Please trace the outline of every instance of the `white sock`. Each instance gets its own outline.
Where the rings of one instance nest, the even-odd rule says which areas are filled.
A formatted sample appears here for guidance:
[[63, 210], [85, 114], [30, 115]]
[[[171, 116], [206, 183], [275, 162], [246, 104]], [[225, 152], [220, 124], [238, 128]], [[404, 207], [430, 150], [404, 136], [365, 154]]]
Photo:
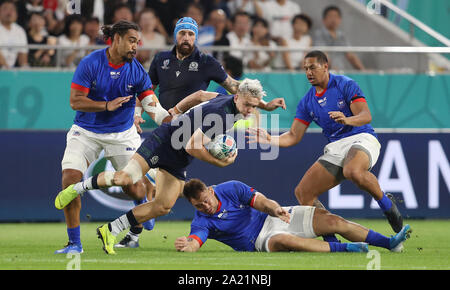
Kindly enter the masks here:
[[92, 186], [92, 181], [93, 177], [89, 177], [89, 178], [83, 181], [76, 183], [73, 188], [78, 194], [81, 194], [89, 190], [93, 189]]
[[113, 235], [116, 236], [120, 233], [128, 228], [130, 228], [130, 224], [129, 222], [126, 214], [124, 214], [109, 224], [110, 226], [110, 230]]

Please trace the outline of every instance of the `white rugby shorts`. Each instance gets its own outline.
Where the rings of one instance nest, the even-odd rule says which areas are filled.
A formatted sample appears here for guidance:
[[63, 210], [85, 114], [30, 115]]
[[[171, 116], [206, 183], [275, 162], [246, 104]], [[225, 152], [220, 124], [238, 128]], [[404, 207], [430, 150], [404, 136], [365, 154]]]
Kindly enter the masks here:
[[313, 226], [313, 220], [315, 207], [311, 206], [293, 206], [289, 207], [282, 207], [290, 213], [290, 222], [289, 224], [276, 217], [268, 216], [267, 217], [261, 230], [255, 242], [255, 250], [261, 252], [269, 252], [268, 244], [271, 237], [280, 234], [290, 234], [305, 238], [315, 238], [318, 236], [314, 233]]
[[61, 163], [63, 169], [73, 169], [78, 170], [84, 173], [90, 164], [98, 158], [102, 150], [106, 151], [104, 155], [112, 164], [116, 171], [123, 169], [141, 144], [141, 139], [134, 125], [129, 129], [125, 131], [116, 133], [94, 133], [74, 124], [67, 134], [67, 143], [63, 159]]
[[343, 167], [345, 159], [350, 149], [353, 147], [357, 148], [365, 152], [369, 157], [370, 164], [369, 169], [371, 169], [376, 163], [378, 159], [380, 152], [381, 145], [380, 144], [376, 137], [371, 134], [367, 133], [362, 133], [347, 137], [346, 137], [334, 142], [327, 144], [324, 148], [324, 154], [318, 160], [324, 160], [338, 166]]

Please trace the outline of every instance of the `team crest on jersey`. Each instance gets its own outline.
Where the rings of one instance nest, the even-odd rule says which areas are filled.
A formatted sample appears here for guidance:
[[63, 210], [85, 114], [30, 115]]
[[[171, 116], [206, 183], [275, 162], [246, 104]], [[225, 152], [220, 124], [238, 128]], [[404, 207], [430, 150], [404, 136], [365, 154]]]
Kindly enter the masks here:
[[160, 67], [165, 70], [169, 69], [169, 66], [168, 66], [170, 62], [170, 59], [165, 59], [163, 62], [163, 66]]
[[111, 78], [114, 79], [118, 79], [120, 76], [120, 71], [116, 72], [115, 71], [111, 71], [110, 74]]
[[323, 107], [324, 106], [326, 105], [327, 99], [325, 96], [324, 98], [318, 99], [318, 101], [319, 105]]
[[156, 156], [153, 156], [150, 160], [150, 162], [153, 164], [151, 165], [155, 165], [159, 160], [159, 157], [155, 155]]
[[189, 66], [189, 71], [198, 71], [198, 63], [196, 62], [191, 62]]
[[134, 86], [132, 84], [128, 84], [127, 87], [126, 91], [129, 92], [133, 90]]
[[337, 102], [338, 108], [343, 109], [345, 105], [344, 101], [342, 100], [338, 100], [338, 104]]
[[228, 213], [226, 209], [224, 209], [218, 216], [219, 219], [226, 218], [228, 215]]

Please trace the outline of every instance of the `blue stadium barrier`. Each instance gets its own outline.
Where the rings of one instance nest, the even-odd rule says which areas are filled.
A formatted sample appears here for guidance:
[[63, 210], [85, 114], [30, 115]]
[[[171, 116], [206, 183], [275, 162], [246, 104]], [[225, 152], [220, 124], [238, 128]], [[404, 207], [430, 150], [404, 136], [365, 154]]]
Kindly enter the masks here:
[[[383, 189], [394, 193], [400, 200], [399, 207], [405, 218], [450, 218], [450, 133], [380, 133], [379, 137], [382, 148], [378, 162], [372, 171], [379, 179]], [[61, 160], [64, 152], [66, 132], [62, 131], [0, 131], [0, 141], [3, 150], [1, 158], [2, 171], [1, 175], [0, 222], [17, 221], [64, 221], [63, 212], [55, 209], [53, 203], [55, 197], [61, 186]], [[294, 189], [305, 172], [321, 154], [326, 141], [320, 133], [307, 133], [301, 143], [294, 147], [281, 149], [278, 153], [267, 150], [240, 149], [236, 163], [221, 169], [195, 159], [188, 169], [188, 178], [195, 177], [202, 179], [208, 184], [215, 184], [232, 179], [241, 180], [283, 205], [297, 204], [294, 194]], [[348, 218], [383, 218], [382, 214], [369, 196], [348, 181], [344, 181], [341, 185], [322, 195], [320, 199], [332, 212]], [[86, 193], [82, 200], [82, 220], [109, 220], [116, 217], [131, 207], [131, 202], [124, 198], [113, 189], [110, 195]], [[158, 220], [182, 220], [192, 218], [194, 211], [185, 199], [180, 199], [169, 215]], [[93, 165], [95, 170], [104, 170], [106, 162]], [[278, 157], [273, 160], [261, 160], [261, 157], [274, 155]], [[149, 132], [145, 132], [143, 136], [148, 136]]]

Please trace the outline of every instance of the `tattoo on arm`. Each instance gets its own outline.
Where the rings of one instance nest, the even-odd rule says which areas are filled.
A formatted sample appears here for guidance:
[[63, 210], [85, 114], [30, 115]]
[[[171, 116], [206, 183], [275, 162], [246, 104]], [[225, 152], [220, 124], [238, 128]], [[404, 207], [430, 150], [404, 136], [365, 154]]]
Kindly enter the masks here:
[[233, 94], [236, 94], [240, 83], [239, 81], [233, 79], [232, 77], [228, 76], [226, 80], [221, 84], [226, 90]]

